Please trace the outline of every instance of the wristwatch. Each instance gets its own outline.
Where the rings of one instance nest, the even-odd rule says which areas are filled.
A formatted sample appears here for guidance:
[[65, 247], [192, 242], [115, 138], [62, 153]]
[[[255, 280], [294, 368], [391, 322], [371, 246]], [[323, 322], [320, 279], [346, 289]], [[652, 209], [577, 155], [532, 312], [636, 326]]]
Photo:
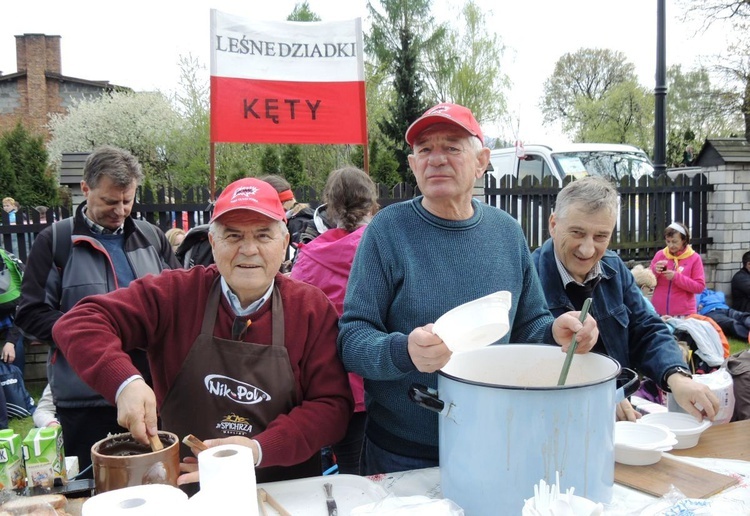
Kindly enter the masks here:
[[667, 381], [670, 376], [674, 374], [679, 374], [688, 378], [692, 378], [693, 376], [690, 371], [685, 368], [681, 366], [675, 366], [668, 369], [665, 373], [663, 378], [664, 382], [662, 383], [667, 387], [667, 391], [672, 392], [668, 387], [668, 383]]

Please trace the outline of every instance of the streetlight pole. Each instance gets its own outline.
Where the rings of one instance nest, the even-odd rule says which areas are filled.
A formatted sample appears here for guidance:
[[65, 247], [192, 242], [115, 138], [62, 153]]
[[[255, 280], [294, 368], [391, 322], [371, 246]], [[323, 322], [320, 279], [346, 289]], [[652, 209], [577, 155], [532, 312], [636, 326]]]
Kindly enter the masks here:
[[655, 109], [654, 132], [654, 175], [658, 177], [666, 172], [666, 118], [665, 114], [667, 90], [666, 79], [666, 32], [665, 9], [665, 0], [657, 0], [657, 41], [656, 62]]

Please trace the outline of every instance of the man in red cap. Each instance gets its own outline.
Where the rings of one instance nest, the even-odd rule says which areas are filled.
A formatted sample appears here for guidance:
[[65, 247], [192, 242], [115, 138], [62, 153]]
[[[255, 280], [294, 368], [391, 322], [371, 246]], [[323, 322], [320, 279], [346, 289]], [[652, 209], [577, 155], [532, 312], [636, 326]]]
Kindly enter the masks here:
[[423, 196], [383, 208], [373, 219], [361, 239], [349, 277], [338, 342], [340, 354], [347, 369], [365, 378], [367, 421], [360, 466], [362, 474], [385, 473], [439, 465], [438, 416], [412, 403], [407, 395], [413, 382], [437, 389], [437, 371], [447, 363], [453, 353], [441, 338], [432, 332], [433, 322], [453, 307], [498, 291], [510, 291], [513, 304], [509, 314], [510, 331], [497, 342], [537, 342], [558, 343], [566, 350], [577, 330], [579, 352], [590, 350], [599, 335], [594, 321], [589, 316], [582, 325], [573, 311], [554, 319], [548, 308], [523, 234], [517, 222], [507, 213], [473, 199], [473, 187], [488, 166], [490, 150], [484, 146], [481, 128], [469, 109], [455, 104], [435, 105], [409, 127], [405, 137], [413, 151], [408, 160]]
[[[243, 178], [229, 185], [217, 200], [208, 231], [216, 265], [173, 271], [167, 275], [145, 277], [114, 293], [86, 299], [62, 317], [54, 329], [54, 338], [80, 376], [118, 407], [118, 421], [142, 443], [157, 433], [157, 413], [164, 429], [180, 435], [194, 434], [211, 446], [231, 443], [247, 445], [254, 451], [259, 483], [321, 474], [319, 449], [339, 441], [344, 435], [353, 406], [347, 376], [336, 354], [337, 312], [320, 290], [278, 274], [289, 239], [283, 207], [273, 186], [254, 178]], [[125, 351], [146, 348], [153, 376], [153, 391], [139, 376]], [[180, 477], [180, 484], [198, 480], [194, 460], [182, 468], [189, 473]]]

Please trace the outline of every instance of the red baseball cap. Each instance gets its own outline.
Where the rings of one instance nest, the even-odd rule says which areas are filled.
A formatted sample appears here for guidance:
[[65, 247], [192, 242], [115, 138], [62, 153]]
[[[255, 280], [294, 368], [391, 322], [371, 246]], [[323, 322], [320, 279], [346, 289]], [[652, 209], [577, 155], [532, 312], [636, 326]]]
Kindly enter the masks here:
[[423, 130], [432, 125], [438, 123], [447, 123], [459, 126], [464, 129], [484, 143], [482, 131], [478, 123], [470, 110], [463, 106], [450, 103], [441, 103], [427, 110], [423, 115], [410, 125], [406, 132], [405, 138], [408, 144], [413, 147], [414, 141]]
[[255, 178], [243, 178], [232, 183], [225, 188], [215, 203], [211, 222], [231, 211], [238, 210], [249, 210], [259, 213], [275, 220], [286, 222], [286, 213], [282, 205], [277, 192], [270, 184]]

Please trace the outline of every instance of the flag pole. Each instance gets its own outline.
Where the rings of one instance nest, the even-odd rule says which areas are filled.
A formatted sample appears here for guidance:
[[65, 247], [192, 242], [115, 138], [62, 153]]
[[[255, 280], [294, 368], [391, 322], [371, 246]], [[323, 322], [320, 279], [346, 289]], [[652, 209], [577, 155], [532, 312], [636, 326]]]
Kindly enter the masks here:
[[212, 203], [215, 199], [215, 145], [214, 141], [210, 141], [210, 182], [209, 186], [210, 192], [210, 200]]
[[364, 167], [364, 171], [369, 175], [370, 175], [369, 168], [369, 145], [367, 141], [362, 145], [364, 145], [363, 154]]

